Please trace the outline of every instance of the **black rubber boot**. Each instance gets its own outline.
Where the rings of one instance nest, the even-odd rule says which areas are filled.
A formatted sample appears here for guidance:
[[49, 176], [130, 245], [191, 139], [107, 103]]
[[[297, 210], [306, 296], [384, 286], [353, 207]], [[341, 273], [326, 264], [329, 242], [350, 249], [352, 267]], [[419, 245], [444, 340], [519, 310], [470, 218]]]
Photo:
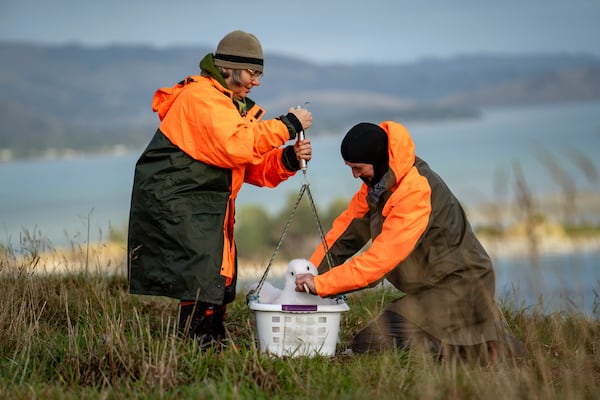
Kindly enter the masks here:
[[221, 341], [225, 335], [225, 330], [223, 322], [225, 314], [225, 305], [221, 306], [199, 302], [182, 302], [180, 306], [179, 321], [179, 331], [185, 337], [189, 337], [197, 341], [203, 347], [209, 347], [217, 344], [222, 348]]
[[216, 306], [213, 308], [212, 329], [212, 333], [214, 338], [218, 340], [225, 338], [226, 334], [224, 323], [225, 318], [226, 314], [226, 304], [221, 306]]

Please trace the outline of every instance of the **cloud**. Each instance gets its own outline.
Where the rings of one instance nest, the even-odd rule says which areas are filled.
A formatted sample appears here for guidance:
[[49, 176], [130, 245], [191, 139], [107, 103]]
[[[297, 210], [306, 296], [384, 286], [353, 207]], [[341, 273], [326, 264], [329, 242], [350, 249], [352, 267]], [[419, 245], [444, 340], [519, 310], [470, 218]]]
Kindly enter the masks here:
[[470, 0], [441, 1], [433, 0], [425, 2], [401, 0], [389, 0], [348, 4], [346, 0], [287, 2], [277, 0], [213, 2], [185, 1], [171, 2], [148, 0], [85, 2], [73, 0], [56, 0], [50, 3], [31, 0], [10, 0], [0, 4], [0, 39], [22, 40], [46, 43], [78, 42], [90, 45], [103, 45], [115, 43], [149, 44], [158, 46], [179, 45], [215, 46], [219, 39], [233, 29], [243, 29], [255, 33], [260, 39], [266, 51], [302, 56], [316, 62], [403, 61], [426, 57], [440, 57], [478, 51], [510, 53], [563, 51], [600, 53], [600, 45], [597, 39], [600, 35], [600, 2], [587, 0], [560, 1], [556, 0], [519, 2], [512, 0], [501, 2], [485, 2]]

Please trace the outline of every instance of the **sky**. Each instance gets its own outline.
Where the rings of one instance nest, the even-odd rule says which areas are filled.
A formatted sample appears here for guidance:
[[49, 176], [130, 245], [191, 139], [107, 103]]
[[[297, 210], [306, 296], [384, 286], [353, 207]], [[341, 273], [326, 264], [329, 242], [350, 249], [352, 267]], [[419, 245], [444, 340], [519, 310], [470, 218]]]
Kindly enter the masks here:
[[254, 33], [260, 40], [266, 53], [278, 53], [321, 63], [411, 62], [426, 57], [446, 57], [475, 52], [502, 53], [554, 52], [589, 53], [600, 56], [600, 0], [383, 0], [379, 1], [325, 0], [286, 1], [282, 0], [225, 1], [105, 0], [0, 0], [0, 40], [14, 40], [48, 44], [79, 43], [83, 45], [102, 46], [113, 44], [141, 44], [161, 47], [173, 45], [201, 45], [215, 48], [220, 39], [231, 30], [240, 29]]

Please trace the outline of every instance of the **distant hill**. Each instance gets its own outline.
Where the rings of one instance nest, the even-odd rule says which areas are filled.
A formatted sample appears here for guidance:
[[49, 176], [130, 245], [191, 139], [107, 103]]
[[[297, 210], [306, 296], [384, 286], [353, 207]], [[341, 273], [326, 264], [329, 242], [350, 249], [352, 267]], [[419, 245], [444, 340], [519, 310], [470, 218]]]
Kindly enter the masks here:
[[[268, 118], [286, 112], [288, 107], [310, 101], [314, 116], [313, 135], [337, 133], [362, 120], [377, 122], [383, 119], [409, 120], [477, 117], [480, 109], [486, 107], [600, 99], [600, 58], [584, 54], [536, 54], [512, 55], [475, 54], [443, 59], [425, 59], [410, 63], [377, 65], [313, 64], [299, 59], [266, 53], [265, 74], [261, 86], [253, 90], [251, 97], [266, 108]], [[77, 45], [54, 46], [0, 41], [0, 158], [36, 156], [50, 149], [70, 148], [82, 151], [96, 151], [119, 146], [143, 146], [157, 126], [157, 118], [149, 107], [156, 88], [172, 85], [186, 76], [199, 73], [198, 62], [210, 49], [202, 47], [157, 48], [141, 46], [84, 47]]]

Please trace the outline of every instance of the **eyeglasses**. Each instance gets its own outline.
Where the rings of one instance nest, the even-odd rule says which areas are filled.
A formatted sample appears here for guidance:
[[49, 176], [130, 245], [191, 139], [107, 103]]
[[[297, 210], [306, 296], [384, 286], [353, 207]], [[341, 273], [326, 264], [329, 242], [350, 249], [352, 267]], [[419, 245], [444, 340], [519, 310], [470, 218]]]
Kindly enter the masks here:
[[258, 81], [262, 78], [263, 74], [264, 73], [251, 69], [246, 69], [250, 77], [251, 81]]

